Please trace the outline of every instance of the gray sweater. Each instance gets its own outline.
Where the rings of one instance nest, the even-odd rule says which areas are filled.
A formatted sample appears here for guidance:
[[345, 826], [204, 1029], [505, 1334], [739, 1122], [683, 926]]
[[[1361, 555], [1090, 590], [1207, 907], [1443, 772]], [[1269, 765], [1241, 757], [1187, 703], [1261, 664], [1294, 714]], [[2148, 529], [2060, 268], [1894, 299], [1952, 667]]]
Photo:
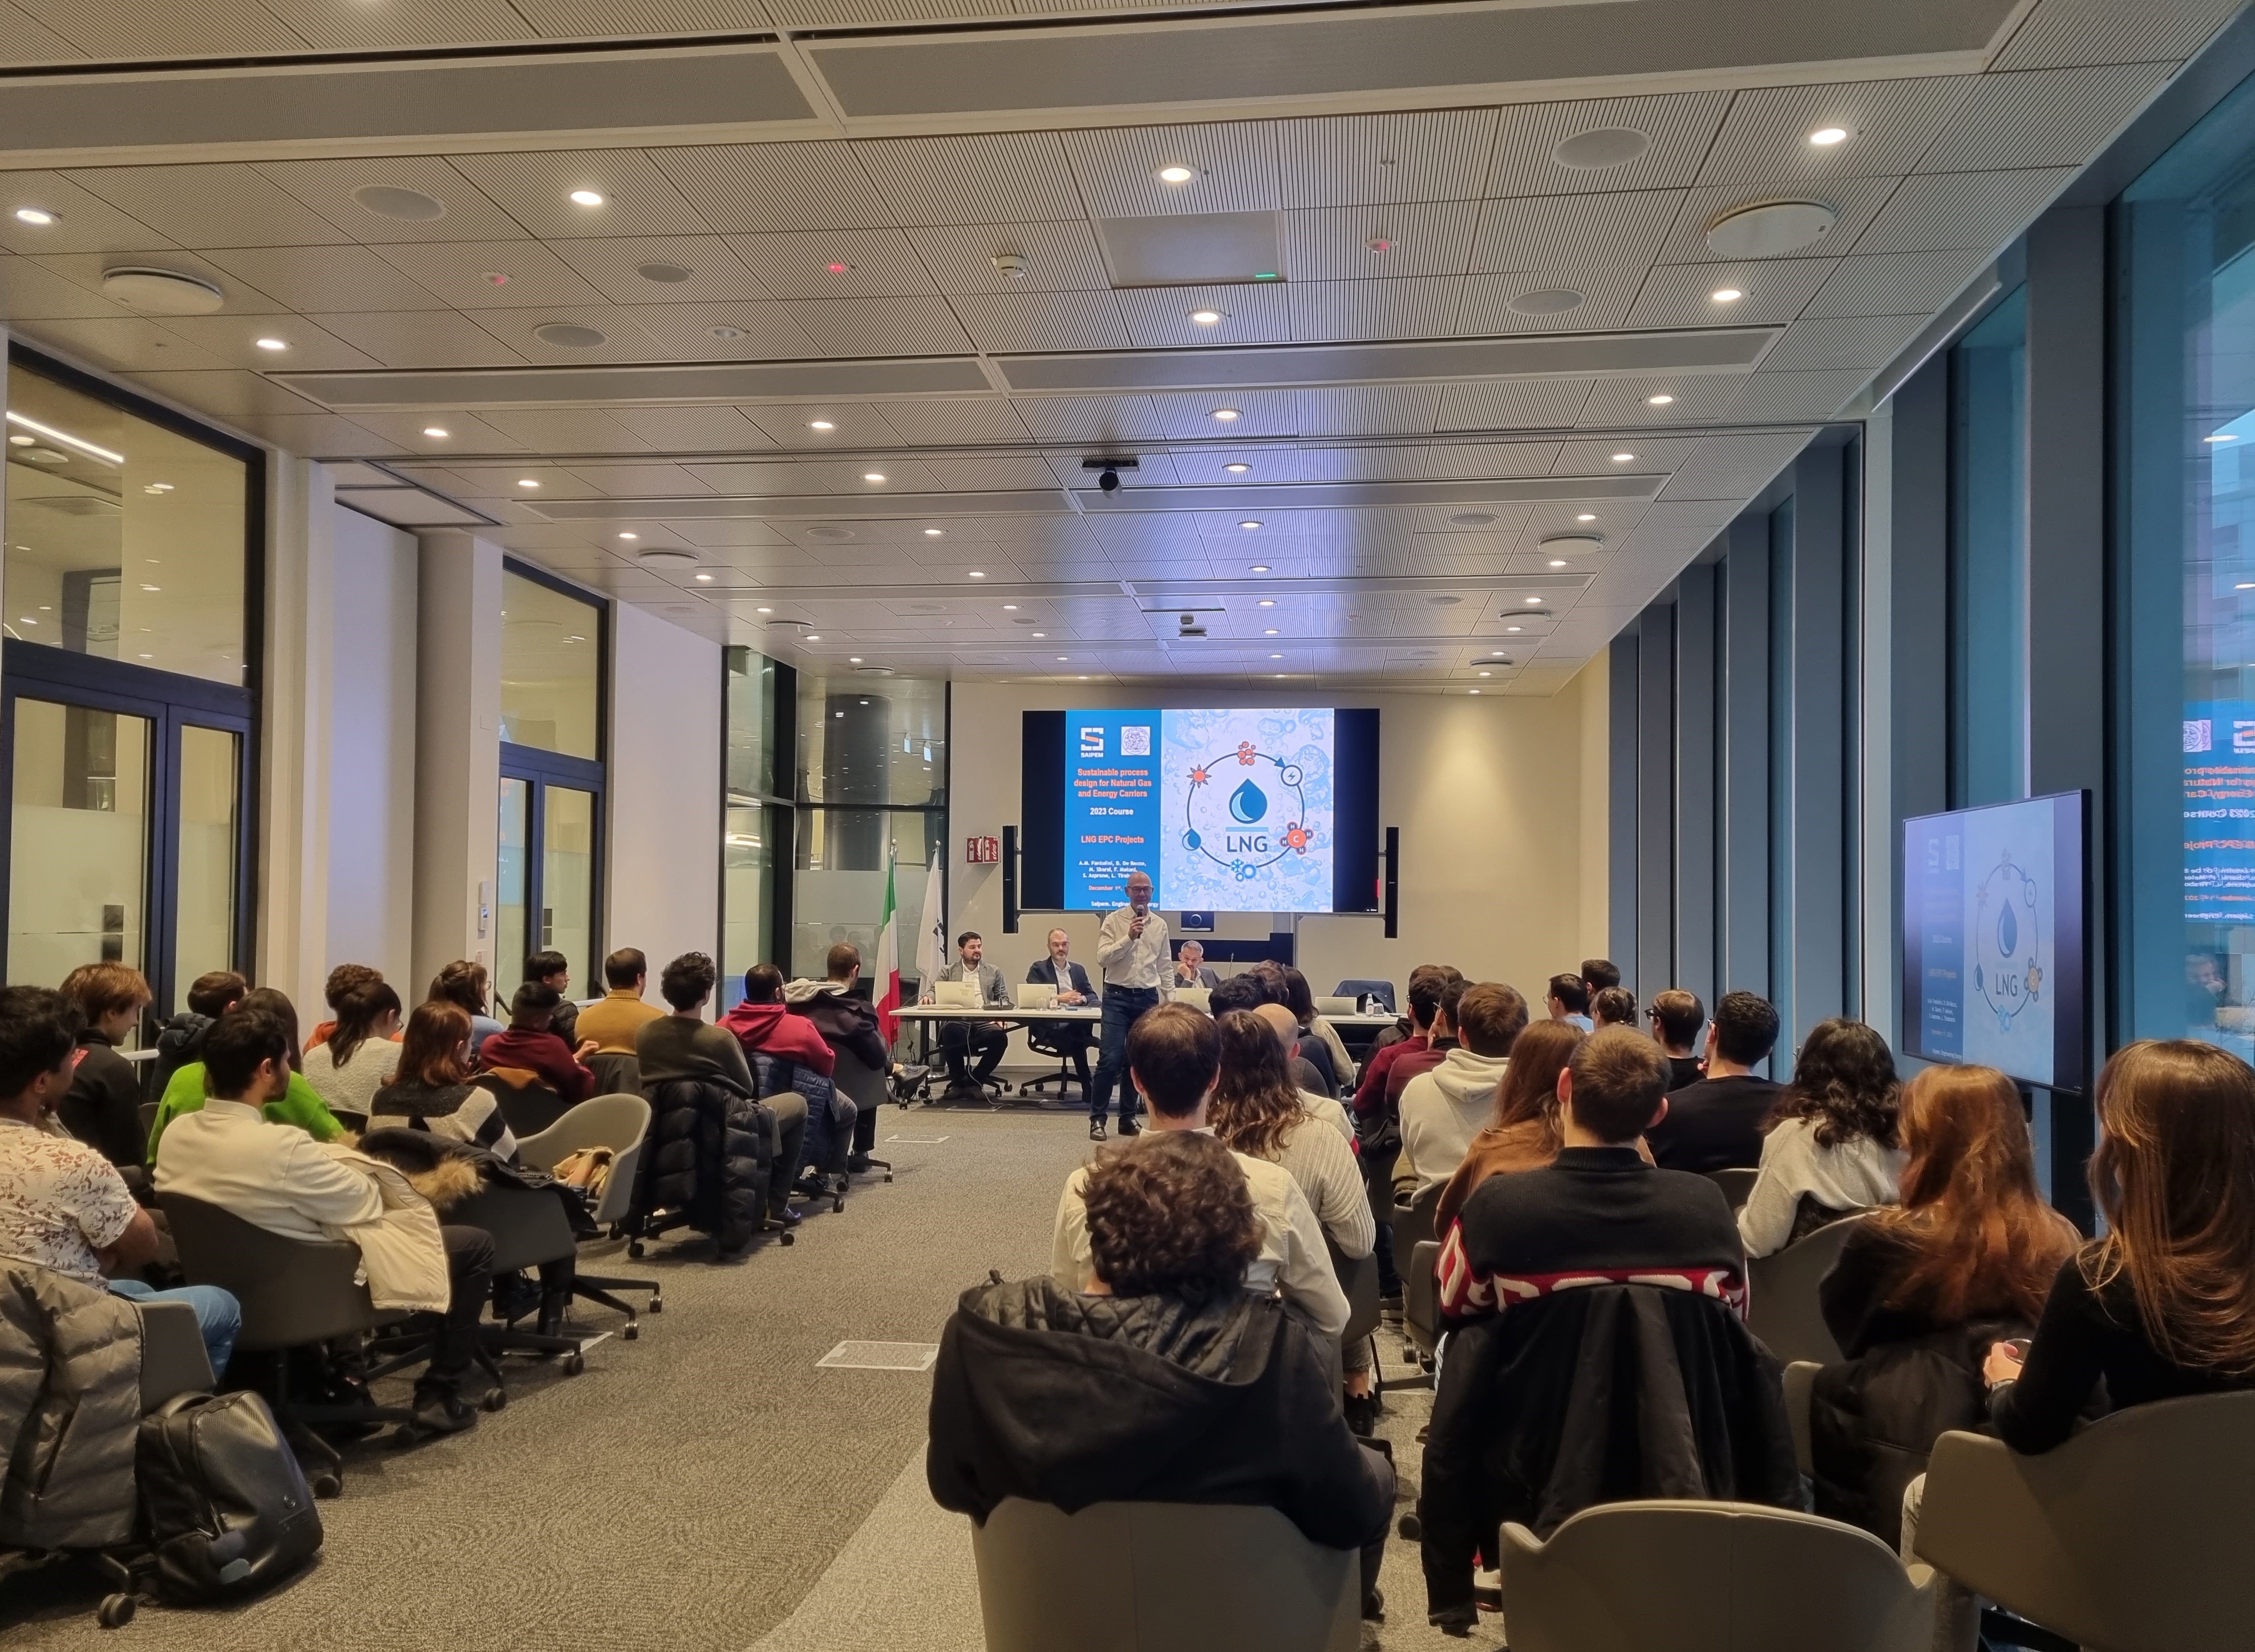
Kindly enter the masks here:
[[672, 1079], [712, 1080], [748, 1098], [757, 1093], [742, 1047], [732, 1033], [717, 1025], [669, 1014], [646, 1023], [636, 1034], [636, 1051], [643, 1087]]

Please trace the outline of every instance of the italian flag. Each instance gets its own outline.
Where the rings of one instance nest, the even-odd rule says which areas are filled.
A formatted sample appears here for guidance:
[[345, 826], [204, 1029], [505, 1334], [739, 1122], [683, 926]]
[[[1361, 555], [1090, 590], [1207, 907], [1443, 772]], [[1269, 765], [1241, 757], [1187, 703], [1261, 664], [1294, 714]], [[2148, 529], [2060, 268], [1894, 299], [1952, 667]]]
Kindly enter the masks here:
[[877, 945], [875, 975], [879, 988], [875, 1005], [880, 1017], [882, 1037], [889, 1049], [897, 1033], [897, 1014], [902, 1003], [896, 882], [896, 855], [889, 851], [887, 886]]

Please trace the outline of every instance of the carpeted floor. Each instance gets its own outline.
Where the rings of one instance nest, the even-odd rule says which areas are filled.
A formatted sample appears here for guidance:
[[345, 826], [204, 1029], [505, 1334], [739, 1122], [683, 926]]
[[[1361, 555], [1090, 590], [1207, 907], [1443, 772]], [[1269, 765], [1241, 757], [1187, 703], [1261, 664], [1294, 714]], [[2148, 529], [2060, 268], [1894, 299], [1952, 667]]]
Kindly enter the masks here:
[[[880, 1135], [918, 1139], [882, 1142], [897, 1181], [860, 1183], [844, 1214], [811, 1214], [790, 1248], [769, 1243], [741, 1263], [716, 1268], [702, 1241], [658, 1245], [639, 1263], [606, 1246], [588, 1256], [594, 1270], [662, 1276], [667, 1306], [632, 1344], [612, 1339], [592, 1351], [580, 1377], [512, 1365], [510, 1404], [467, 1436], [398, 1452], [372, 1444], [350, 1454], [344, 1495], [320, 1505], [328, 1536], [321, 1563], [274, 1594], [221, 1613], [145, 1609], [123, 1631], [99, 1631], [90, 1614], [95, 1592], [45, 1578], [0, 1586], [0, 1628], [11, 1651], [196, 1652], [499, 1652], [553, 1645], [584, 1652], [978, 1652], [980, 1634], [966, 1522], [932, 1506], [922, 1485], [926, 1380], [917, 1372], [816, 1368], [840, 1339], [932, 1343], [959, 1292], [994, 1269], [1017, 1277], [1044, 1268], [1057, 1189], [1090, 1148], [1078, 1112], [986, 1114], [888, 1109]], [[1469, 1643], [1427, 1629], [1415, 1545], [1395, 1543], [1383, 1578], [1391, 1621], [1366, 1643], [1391, 1651], [1501, 1644], [1486, 1623]], [[1408, 1506], [1428, 1397], [1414, 1391], [1391, 1396], [1382, 1431], [1394, 1441]], [[1401, 1345], [1389, 1331], [1380, 1346], [1390, 1360]]]

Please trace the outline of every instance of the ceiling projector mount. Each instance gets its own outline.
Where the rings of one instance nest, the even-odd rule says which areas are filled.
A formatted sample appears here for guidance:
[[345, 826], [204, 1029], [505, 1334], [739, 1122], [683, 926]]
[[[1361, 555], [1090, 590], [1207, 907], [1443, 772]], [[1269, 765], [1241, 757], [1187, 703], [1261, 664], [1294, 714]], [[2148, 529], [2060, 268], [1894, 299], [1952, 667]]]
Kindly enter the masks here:
[[1083, 471], [1098, 471], [1098, 484], [1102, 492], [1108, 494], [1117, 491], [1121, 485], [1120, 470], [1133, 471], [1139, 468], [1139, 460], [1135, 456], [1118, 458], [1085, 458], [1082, 461]]

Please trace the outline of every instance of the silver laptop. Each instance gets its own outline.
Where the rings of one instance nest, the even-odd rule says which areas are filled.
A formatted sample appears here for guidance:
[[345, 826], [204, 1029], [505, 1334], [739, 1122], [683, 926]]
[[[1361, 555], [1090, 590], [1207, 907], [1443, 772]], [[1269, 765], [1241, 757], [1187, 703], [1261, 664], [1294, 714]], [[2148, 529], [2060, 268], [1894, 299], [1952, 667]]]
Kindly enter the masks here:
[[980, 1008], [981, 1001], [978, 983], [973, 981], [936, 982], [934, 988], [935, 1007], [968, 1009]]
[[1057, 990], [1053, 984], [1033, 982], [1019, 983], [1016, 988], [1016, 1004], [1022, 1010], [1049, 1008]]
[[1170, 995], [1173, 1002], [1187, 1003], [1203, 1012], [1211, 1014], [1210, 1002], [1211, 990], [1202, 987], [1181, 987], [1173, 989]]

